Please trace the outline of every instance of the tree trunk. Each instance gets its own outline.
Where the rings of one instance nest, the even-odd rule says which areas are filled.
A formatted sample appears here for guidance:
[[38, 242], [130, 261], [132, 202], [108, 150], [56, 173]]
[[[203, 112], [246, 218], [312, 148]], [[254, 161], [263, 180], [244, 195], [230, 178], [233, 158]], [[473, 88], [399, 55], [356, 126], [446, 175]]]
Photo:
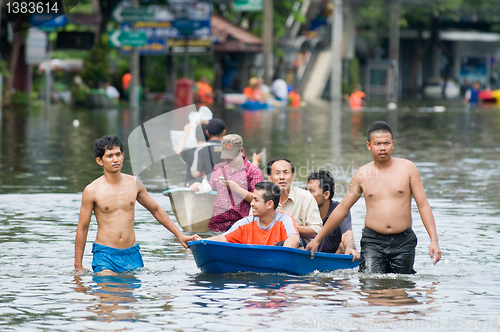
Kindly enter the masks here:
[[[10, 75], [7, 80], [6, 88], [6, 92], [4, 104], [6, 107], [10, 107], [14, 83], [16, 77], [16, 73], [21, 45], [23, 39], [23, 35], [20, 31], [13, 34], [14, 36], [11, 52], [8, 60], [9, 64], [8, 66]], [[20, 15], [17, 19], [16, 26], [20, 26], [23, 22], [24, 17]], [[15, 30], [18, 31], [18, 29]]]
[[442, 95], [443, 99], [447, 99], [446, 94], [446, 89], [447, 81], [450, 75], [450, 73], [454, 63], [454, 58], [452, 52], [451, 53], [441, 40], [439, 42], [441, 50], [442, 50], [446, 57], [448, 62], [445, 68], [444, 74], [443, 81]]
[[101, 20], [99, 30], [99, 35], [101, 35], [107, 31], [106, 29], [107, 25], [110, 20], [112, 16], [113, 9], [116, 7], [119, 2], [119, 0], [108, 0], [104, 1], [100, 0], [99, 3], [101, 14]]
[[418, 29], [418, 35], [415, 47], [414, 55], [412, 59], [410, 82], [409, 87], [410, 99], [415, 99], [417, 90], [417, 77], [416, 73], [418, 65], [422, 60], [430, 46], [434, 44], [439, 39], [440, 26], [438, 17], [433, 17], [431, 23], [431, 34], [429, 39], [424, 43], [422, 38], [423, 28], [420, 26]]

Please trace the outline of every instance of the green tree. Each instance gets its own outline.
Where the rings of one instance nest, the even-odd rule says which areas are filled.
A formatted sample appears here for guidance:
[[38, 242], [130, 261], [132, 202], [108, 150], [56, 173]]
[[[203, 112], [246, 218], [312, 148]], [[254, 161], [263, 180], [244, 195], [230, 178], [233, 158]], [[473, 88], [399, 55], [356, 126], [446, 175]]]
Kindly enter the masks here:
[[103, 34], [100, 39], [98, 43], [93, 46], [88, 57], [84, 60], [84, 64], [82, 72], [82, 77], [83, 81], [91, 87], [97, 88], [99, 84], [110, 79], [108, 61], [108, 55], [109, 51], [107, 43], [107, 35]]

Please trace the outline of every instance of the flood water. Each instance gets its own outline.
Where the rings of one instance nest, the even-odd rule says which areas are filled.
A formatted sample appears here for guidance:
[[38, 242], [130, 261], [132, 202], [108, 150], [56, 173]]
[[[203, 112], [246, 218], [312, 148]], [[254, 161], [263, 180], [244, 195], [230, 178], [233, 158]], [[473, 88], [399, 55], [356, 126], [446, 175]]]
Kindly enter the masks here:
[[[133, 331], [185, 330], [236, 331], [328, 330], [337, 331], [410, 331], [494, 331], [500, 329], [500, 198], [500, 109], [493, 106], [472, 110], [450, 103], [445, 110], [422, 104], [402, 105], [395, 111], [374, 107], [359, 112], [343, 109], [340, 116], [332, 116], [329, 107], [310, 105], [297, 110], [278, 110], [274, 112], [245, 112], [238, 110], [215, 110], [215, 115], [227, 121], [228, 133], [241, 133], [247, 154], [267, 148], [267, 160], [278, 156], [290, 158], [297, 166], [296, 185], [303, 187], [308, 173], [321, 167], [329, 169], [336, 177], [336, 199], [340, 201], [355, 170], [372, 159], [365, 145], [367, 128], [373, 120], [385, 120], [393, 127], [396, 144], [394, 156], [411, 159], [418, 167], [436, 220], [443, 260], [434, 266], [428, 256], [429, 238], [413, 203], [414, 229], [419, 239], [415, 264], [416, 275], [372, 275], [346, 270], [298, 276], [271, 274], [239, 274], [217, 275], [203, 274], [198, 270], [191, 254], [139, 204], [136, 209], [136, 234], [146, 267], [132, 274], [114, 277], [98, 277], [91, 274], [91, 244], [96, 234], [96, 223], [92, 221], [83, 263], [89, 274], [78, 276], [73, 275], [74, 240], [82, 192], [85, 186], [103, 173], [93, 157], [93, 140], [106, 134], [117, 134], [126, 144], [129, 133], [142, 123], [172, 109], [159, 106], [135, 113], [124, 110], [72, 110], [56, 105], [49, 112], [37, 107], [19, 111], [14, 115], [3, 113], [0, 138], [0, 331]], [[153, 197], [173, 217], [169, 201], [160, 193], [165, 179], [145, 175], [141, 178], [147, 182]], [[352, 209], [353, 231], [358, 247], [365, 211], [362, 198]], [[182, 173], [182, 169], [168, 169], [170, 180]], [[127, 162], [123, 171], [131, 174], [131, 165]]]

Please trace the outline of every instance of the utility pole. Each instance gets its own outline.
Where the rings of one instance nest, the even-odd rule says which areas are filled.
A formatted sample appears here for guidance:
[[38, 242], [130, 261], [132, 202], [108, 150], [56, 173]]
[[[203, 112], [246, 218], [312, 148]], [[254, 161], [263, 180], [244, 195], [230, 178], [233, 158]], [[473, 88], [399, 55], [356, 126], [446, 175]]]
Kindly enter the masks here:
[[399, 19], [400, 21], [399, 9], [400, 5], [398, 0], [391, 0], [390, 5], [390, 23], [391, 21], [389, 40], [389, 59], [391, 60], [393, 68], [392, 87], [390, 101], [393, 102], [398, 102], [399, 84], [399, 58], [400, 36], [400, 32]]
[[[131, 56], [131, 75], [132, 75], [130, 84], [129, 89], [129, 106], [131, 110], [138, 110], [139, 106], [139, 98], [138, 93], [139, 89], [138, 84], [139, 86], [139, 77], [140, 73], [139, 62], [139, 52], [137, 48], [133, 46]], [[139, 4], [138, 0], [132, 0], [132, 7], [139, 7]]]
[[264, 76], [263, 76], [265, 84], [271, 85], [272, 81], [273, 71], [273, 0], [264, 0], [264, 6], [263, 35], [263, 56]]
[[333, 0], [334, 9], [333, 14], [332, 29], [331, 52], [332, 50], [332, 67], [330, 83], [330, 93], [332, 101], [341, 100], [342, 96], [342, 46], [343, 24], [343, 8], [342, 0]]

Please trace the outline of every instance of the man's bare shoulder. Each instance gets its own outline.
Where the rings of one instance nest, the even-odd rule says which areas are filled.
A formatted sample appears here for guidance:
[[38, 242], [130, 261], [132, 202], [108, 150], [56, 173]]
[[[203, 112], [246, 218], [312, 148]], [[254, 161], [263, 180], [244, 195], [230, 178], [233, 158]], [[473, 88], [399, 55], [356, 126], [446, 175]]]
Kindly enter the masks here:
[[128, 183], [135, 185], [138, 189], [145, 188], [144, 184], [142, 182], [138, 177], [131, 175], [122, 173], [122, 176], [124, 176], [125, 181]]
[[370, 177], [371, 174], [373, 174], [375, 168], [374, 162], [370, 162], [360, 167], [354, 174], [352, 180], [361, 180], [365, 178]]
[[104, 183], [104, 175], [96, 179], [85, 187], [84, 192], [91, 194], [95, 193]]
[[409, 171], [413, 171], [418, 169], [417, 168], [415, 164], [411, 161], [407, 159], [401, 158], [395, 158], [393, 157], [394, 162], [394, 166], [400, 169], [405, 169]]

